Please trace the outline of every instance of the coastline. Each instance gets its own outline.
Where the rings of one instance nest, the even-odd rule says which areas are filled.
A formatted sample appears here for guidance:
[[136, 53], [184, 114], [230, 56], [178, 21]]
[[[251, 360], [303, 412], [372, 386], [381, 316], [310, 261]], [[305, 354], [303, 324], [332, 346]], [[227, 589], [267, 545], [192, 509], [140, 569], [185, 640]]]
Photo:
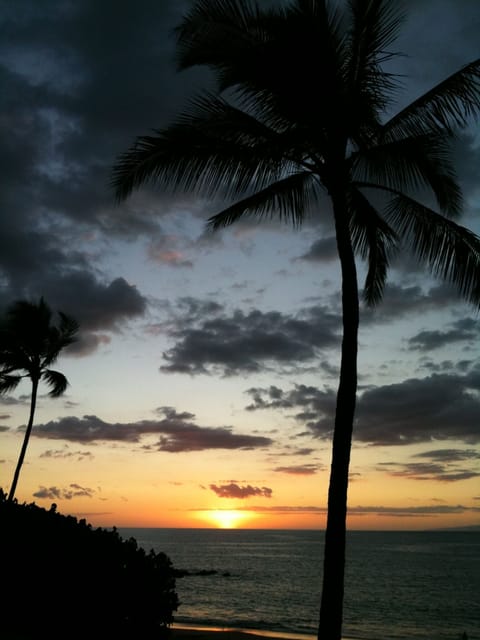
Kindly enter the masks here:
[[[223, 627], [213, 627], [183, 623], [173, 623], [170, 628], [171, 636], [172, 640], [252, 640], [263, 639], [268, 640], [272, 639], [279, 640], [317, 640], [316, 634], [309, 634], [293, 633], [278, 631], [272, 631], [261, 629], [254, 629]], [[342, 640], [355, 640], [353, 639], [342, 636]]]
[[257, 638], [271, 638], [277, 640], [316, 640], [316, 635], [284, 632], [279, 631], [275, 632], [266, 630], [234, 628], [226, 627], [214, 627], [191, 625], [179, 623], [173, 623], [170, 629], [173, 640], [210, 640], [214, 639], [221, 640], [251, 640]]

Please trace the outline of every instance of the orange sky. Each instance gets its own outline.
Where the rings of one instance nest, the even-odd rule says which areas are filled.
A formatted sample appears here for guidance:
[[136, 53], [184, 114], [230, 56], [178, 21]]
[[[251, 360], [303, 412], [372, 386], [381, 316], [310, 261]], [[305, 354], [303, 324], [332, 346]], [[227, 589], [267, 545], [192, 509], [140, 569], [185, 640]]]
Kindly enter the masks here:
[[[216, 527], [322, 529], [325, 524], [325, 510], [328, 479], [328, 448], [324, 445], [310, 459], [319, 464], [317, 470], [292, 473], [273, 471], [272, 452], [260, 451], [165, 453], [146, 453], [136, 446], [98, 444], [90, 447], [32, 437], [17, 491], [18, 501], [34, 502], [46, 508], [54, 501], [60, 512], [84, 518], [94, 526], [113, 527]], [[375, 459], [387, 454], [374, 449], [356, 446], [352, 453], [352, 479], [350, 485], [348, 526], [352, 529], [421, 529], [479, 524], [478, 484], [474, 478], [455, 483], [395, 476], [378, 466]], [[6, 488], [21, 442], [20, 434], [7, 437], [5, 432], [2, 436], [3, 444], [2, 484]], [[54, 495], [54, 487], [64, 487], [63, 491]]]

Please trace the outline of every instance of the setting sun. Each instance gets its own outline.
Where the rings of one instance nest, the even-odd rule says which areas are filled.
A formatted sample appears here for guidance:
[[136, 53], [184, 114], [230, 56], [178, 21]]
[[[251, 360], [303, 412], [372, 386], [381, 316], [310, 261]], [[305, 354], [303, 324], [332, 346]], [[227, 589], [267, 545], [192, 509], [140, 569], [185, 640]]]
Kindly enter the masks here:
[[240, 523], [247, 519], [251, 515], [245, 512], [232, 510], [216, 510], [208, 512], [208, 519], [216, 524], [216, 526], [220, 528], [229, 529], [238, 527]]

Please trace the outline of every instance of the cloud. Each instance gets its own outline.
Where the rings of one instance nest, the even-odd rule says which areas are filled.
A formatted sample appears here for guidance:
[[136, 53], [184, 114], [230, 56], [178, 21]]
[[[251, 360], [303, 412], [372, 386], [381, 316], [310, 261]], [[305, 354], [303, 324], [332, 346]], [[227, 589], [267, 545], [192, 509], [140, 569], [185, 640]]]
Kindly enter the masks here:
[[181, 296], [176, 298], [174, 303], [169, 300], [165, 300], [158, 303], [167, 317], [161, 325], [153, 328], [153, 333], [164, 332], [174, 334], [176, 330], [187, 330], [193, 326], [202, 323], [208, 318], [213, 319], [224, 314], [224, 306], [214, 300], [196, 298], [191, 296]]
[[407, 506], [353, 506], [348, 509], [349, 513], [359, 515], [375, 514], [381, 516], [394, 516], [398, 517], [413, 516], [429, 516], [434, 515], [457, 514], [480, 511], [480, 509], [459, 504], [455, 505], [429, 505]]
[[[444, 515], [468, 513], [480, 513], [480, 507], [475, 507], [459, 504], [427, 505], [414, 505], [392, 506], [384, 505], [380, 506], [372, 505], [351, 505], [348, 509], [348, 514], [357, 516], [372, 515], [403, 518], [406, 517], [428, 517], [440, 515]], [[308, 505], [304, 506], [282, 505], [273, 506], [255, 505], [235, 508], [240, 511], [248, 511], [262, 513], [267, 513], [271, 515], [298, 514], [314, 514], [323, 515], [327, 513], [327, 508], [323, 506]]]
[[[438, 441], [458, 440], [470, 444], [480, 442], [480, 432], [478, 428], [478, 417], [480, 413], [480, 369], [472, 369], [468, 374], [434, 374], [423, 379], [413, 378], [398, 383], [368, 388], [358, 396], [354, 433], [354, 441], [378, 445], [402, 445]], [[293, 389], [285, 392], [277, 387], [248, 389], [247, 393], [252, 396], [253, 402], [245, 408], [251, 411], [262, 409], [277, 409], [291, 411], [295, 420], [305, 425], [314, 436], [322, 439], [331, 437], [335, 417], [336, 393], [331, 389], [320, 389], [303, 385], [295, 385]]]
[[455, 482], [480, 476], [480, 470], [478, 462], [480, 458], [480, 452], [473, 449], [441, 449], [421, 452], [411, 457], [416, 458], [421, 458], [426, 460], [402, 463], [381, 463], [377, 468], [386, 471], [390, 476], [416, 480], [432, 480], [442, 482]]
[[149, 259], [159, 264], [180, 268], [193, 268], [193, 262], [185, 257], [182, 249], [178, 246], [181, 242], [180, 238], [166, 235], [163, 235], [151, 241], [148, 247], [148, 255]]
[[18, 406], [25, 405], [29, 404], [30, 400], [29, 396], [23, 395], [17, 397], [2, 395], [0, 395], [0, 405], [7, 406]]
[[[3, 179], [0, 203], [0, 270], [2, 282], [0, 309], [20, 297], [37, 298], [43, 294], [51, 306], [70, 313], [81, 322], [81, 339], [75, 346], [77, 355], [87, 355], [104, 342], [106, 331], [120, 330], [130, 319], [142, 316], [146, 308], [146, 300], [136, 288], [114, 275], [107, 277], [102, 271], [112, 238], [163, 237], [158, 223], [162, 210], [159, 195], [148, 199], [147, 191], [120, 207], [115, 205], [108, 181], [115, 155], [128, 146], [138, 132], [138, 122], [152, 128], [170, 116], [192, 87], [176, 71], [173, 62], [174, 38], [157, 36], [162, 29], [170, 30], [180, 18], [184, 7], [180, 1], [130, 7], [107, 0], [101, 3], [87, 0], [73, 3], [50, 3], [44, 12], [37, 12], [31, 3], [2, 13], [3, 26], [8, 34], [0, 48], [0, 80], [5, 97], [0, 122], [0, 169]], [[168, 81], [168, 91], [150, 92], [153, 76], [158, 87]]]
[[273, 385], [266, 389], [258, 388], [251, 388], [246, 391], [252, 398], [253, 402], [246, 406], [246, 410], [251, 411], [262, 409], [273, 409], [292, 410], [295, 420], [312, 428], [316, 424], [312, 421], [323, 418], [327, 420], [335, 416], [336, 392], [332, 389], [321, 390], [317, 387], [299, 384], [287, 392]]
[[331, 262], [338, 259], [338, 253], [336, 241], [336, 236], [328, 236], [330, 237], [321, 238], [313, 242], [308, 251], [294, 260], [301, 260], [315, 262]]
[[418, 453], [413, 457], [428, 458], [444, 462], [454, 462], [470, 460], [480, 460], [480, 452], [473, 449], [440, 449], [438, 450], [434, 450]]
[[143, 316], [147, 308], [147, 300], [134, 285], [130, 285], [125, 279], [120, 277], [113, 280], [109, 283], [100, 283], [90, 274], [86, 272], [69, 273], [62, 277], [43, 285], [43, 293], [51, 306], [73, 316], [80, 324], [79, 340], [70, 347], [69, 353], [80, 355], [86, 355], [90, 353], [101, 344], [108, 344], [110, 340], [109, 336], [105, 335], [105, 331], [115, 332], [119, 331], [122, 325], [128, 321]]
[[265, 487], [255, 487], [248, 485], [241, 486], [237, 483], [231, 482], [231, 483], [218, 486], [214, 484], [209, 484], [210, 488], [218, 497], [225, 498], [232, 498], [245, 499], [254, 496], [263, 496], [261, 497], [271, 498], [273, 492], [271, 488]]
[[480, 472], [474, 471], [449, 468], [443, 465], [432, 463], [407, 463], [401, 464], [391, 463], [384, 463], [388, 474], [393, 477], [408, 479], [418, 480], [422, 481], [431, 480], [439, 482], [454, 482], [469, 479], [480, 476]]
[[480, 327], [477, 320], [470, 318], [464, 318], [451, 324], [452, 328], [448, 331], [430, 330], [424, 330], [411, 337], [408, 341], [409, 349], [427, 352], [451, 344], [466, 342], [472, 344], [477, 343], [480, 339]]
[[478, 418], [480, 411], [480, 370], [474, 370], [467, 375], [434, 374], [424, 379], [411, 378], [399, 383], [368, 389], [359, 397], [357, 418], [355, 426], [355, 438], [360, 441], [381, 445], [399, 445], [447, 440], [456, 440], [471, 444], [480, 442], [480, 433], [478, 429]]
[[83, 487], [77, 484], [73, 483], [66, 488], [59, 488], [54, 486], [48, 487], [41, 486], [37, 491], [33, 493], [34, 497], [39, 499], [60, 500], [70, 500], [74, 498], [83, 497], [93, 498], [97, 492], [93, 489], [87, 487]]
[[39, 457], [42, 458], [59, 458], [63, 459], [74, 458], [79, 462], [89, 459], [92, 460], [94, 457], [92, 453], [87, 451], [71, 451], [67, 449], [55, 450], [49, 449], [42, 453]]
[[[62, 273], [57, 267], [54, 274], [39, 272], [28, 277], [28, 283], [18, 283], [18, 297], [36, 299], [43, 295], [53, 311], [61, 311], [70, 315], [76, 319], [80, 328], [77, 341], [67, 351], [73, 355], [87, 355], [93, 351], [101, 344], [108, 344], [110, 337], [105, 332], [117, 332], [127, 321], [143, 316], [147, 308], [147, 300], [134, 285], [130, 285], [124, 278], [117, 278], [108, 283], [99, 282], [89, 271], [67, 271]], [[0, 299], [0, 306], [4, 308], [12, 302], [5, 292]], [[8, 296], [13, 296], [13, 289], [11, 288]]]
[[90, 443], [112, 441], [139, 444], [144, 436], [160, 436], [155, 445], [147, 444], [145, 450], [155, 450], [173, 453], [214, 449], [236, 449], [247, 450], [267, 447], [274, 443], [270, 438], [245, 434], [234, 434], [231, 427], [201, 427], [192, 422], [194, 415], [188, 412], [178, 413], [171, 407], [161, 407], [157, 411], [165, 417], [159, 420], [143, 420], [133, 423], [108, 423], [93, 415], [86, 415], [81, 418], [71, 416], [37, 425], [34, 431], [35, 437], [66, 440], [71, 442]]
[[291, 475], [314, 475], [318, 469], [318, 465], [312, 464], [307, 464], [303, 465], [280, 466], [273, 469], [276, 472], [283, 473]]
[[363, 306], [361, 310], [361, 326], [368, 326], [376, 324], [382, 324], [407, 317], [413, 317], [433, 311], [443, 311], [454, 303], [458, 303], [459, 295], [451, 285], [444, 283], [430, 287], [426, 290], [417, 284], [404, 286], [391, 282], [386, 285], [381, 305], [372, 308]]
[[[75, 316], [83, 328], [93, 330], [118, 330], [119, 326], [124, 320], [143, 315], [147, 305], [147, 299], [141, 295], [135, 285], [130, 285], [125, 279], [120, 277], [115, 279], [108, 284], [102, 284], [94, 281], [90, 274], [72, 274], [61, 283], [52, 293], [52, 297], [60, 301], [64, 310], [68, 312], [76, 307]], [[82, 291], [82, 303], [74, 302], [77, 291]]]
[[269, 366], [292, 366], [310, 362], [317, 358], [320, 350], [338, 347], [341, 322], [339, 316], [325, 307], [318, 306], [301, 310], [295, 314], [287, 314], [275, 311], [265, 312], [255, 310], [245, 313], [238, 309], [228, 316], [220, 311], [215, 317], [199, 318], [186, 314], [180, 321], [180, 329], [170, 329], [170, 337], [176, 340], [176, 344], [162, 355], [167, 364], [160, 366], [161, 371], [169, 373], [187, 373], [192, 374], [220, 372], [225, 376], [257, 372]]

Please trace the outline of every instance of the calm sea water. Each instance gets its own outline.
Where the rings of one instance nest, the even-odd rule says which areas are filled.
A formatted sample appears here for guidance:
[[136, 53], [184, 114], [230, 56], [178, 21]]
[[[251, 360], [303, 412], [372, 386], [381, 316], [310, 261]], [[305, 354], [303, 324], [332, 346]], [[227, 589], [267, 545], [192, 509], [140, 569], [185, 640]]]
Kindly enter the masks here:
[[[275, 632], [314, 635], [316, 630], [320, 597], [323, 533], [311, 531], [180, 529], [118, 529], [123, 538], [133, 536], [145, 550], [163, 551], [170, 557], [176, 569], [184, 569], [191, 573], [216, 572], [209, 575], [189, 575], [177, 579], [177, 590], [181, 603], [174, 622], [206, 626], [266, 630]], [[459, 640], [464, 631], [470, 640], [480, 640], [480, 533], [476, 532], [348, 532], [346, 586], [343, 629], [345, 637], [369, 640]]]

